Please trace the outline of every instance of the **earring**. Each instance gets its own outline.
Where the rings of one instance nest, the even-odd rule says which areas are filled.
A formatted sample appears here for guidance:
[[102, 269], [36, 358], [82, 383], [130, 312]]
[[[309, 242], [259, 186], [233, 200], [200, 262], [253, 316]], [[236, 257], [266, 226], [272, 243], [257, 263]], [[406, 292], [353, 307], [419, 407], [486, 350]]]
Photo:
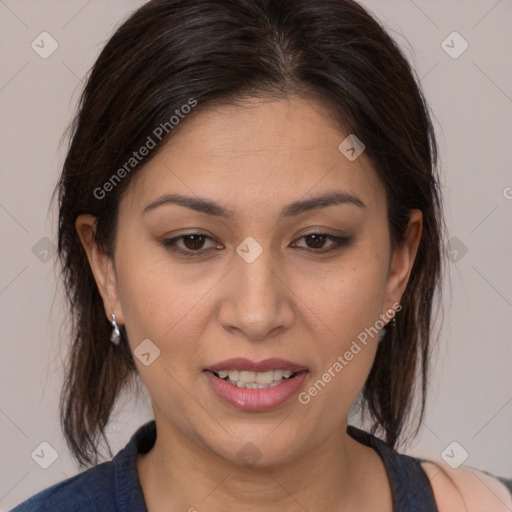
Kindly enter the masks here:
[[[380, 330], [379, 335], [379, 343], [382, 341], [388, 329], [396, 327], [396, 318], [394, 315], [393, 317], [390, 321], [387, 326], [385, 326]], [[386, 311], [388, 315], [392, 315], [394, 310], [390, 308]]]
[[110, 341], [116, 345], [119, 345], [120, 343], [121, 338], [121, 334], [115, 318], [115, 316], [112, 312], [112, 322], [111, 320], [112, 328], [112, 333], [110, 339]]
[[[395, 315], [390, 322], [390, 326], [392, 327], [396, 327], [396, 315]], [[393, 309], [389, 308], [387, 311], [389, 315], [393, 314]]]

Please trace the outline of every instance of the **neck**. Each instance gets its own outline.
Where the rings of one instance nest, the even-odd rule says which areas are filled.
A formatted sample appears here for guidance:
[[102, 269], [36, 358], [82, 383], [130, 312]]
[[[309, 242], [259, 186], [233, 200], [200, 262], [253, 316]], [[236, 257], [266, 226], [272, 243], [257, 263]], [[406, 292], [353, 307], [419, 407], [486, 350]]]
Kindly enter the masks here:
[[[137, 468], [148, 511], [181, 510], [192, 512], [203, 510], [218, 511], [239, 509], [249, 512], [290, 512], [299, 510], [332, 511], [343, 512], [383, 509], [382, 494], [377, 501], [370, 491], [369, 482], [382, 486], [387, 484], [387, 478], [382, 462], [373, 450], [358, 443], [346, 433], [346, 423], [317, 446], [280, 464], [247, 466], [221, 457], [196, 440], [185, 436], [168, 424], [157, 420], [158, 434], [154, 447], [149, 453], [138, 458]], [[388, 491], [387, 498], [390, 504], [391, 497]]]

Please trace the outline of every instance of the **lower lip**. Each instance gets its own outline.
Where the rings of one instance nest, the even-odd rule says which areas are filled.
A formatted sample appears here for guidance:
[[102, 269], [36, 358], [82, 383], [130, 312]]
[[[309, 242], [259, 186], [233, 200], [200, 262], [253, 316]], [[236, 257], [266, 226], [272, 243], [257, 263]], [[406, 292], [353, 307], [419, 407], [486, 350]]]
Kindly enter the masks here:
[[222, 400], [238, 409], [245, 411], [261, 411], [273, 409], [283, 404], [294, 395], [308, 374], [307, 370], [303, 370], [299, 372], [292, 378], [285, 380], [279, 385], [267, 388], [257, 389], [250, 389], [240, 388], [225, 381], [217, 377], [210, 371], [204, 371], [204, 372], [213, 390]]

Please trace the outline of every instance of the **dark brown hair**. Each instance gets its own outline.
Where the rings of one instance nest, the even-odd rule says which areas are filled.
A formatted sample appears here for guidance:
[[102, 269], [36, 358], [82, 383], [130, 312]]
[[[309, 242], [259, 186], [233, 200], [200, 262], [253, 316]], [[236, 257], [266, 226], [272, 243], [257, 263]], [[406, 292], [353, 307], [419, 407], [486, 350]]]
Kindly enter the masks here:
[[[390, 235], [393, 247], [402, 244], [411, 208], [423, 211], [423, 234], [395, 328], [389, 328], [377, 351], [375, 362], [363, 389], [364, 407], [372, 421], [372, 433], [381, 432], [389, 445], [396, 446], [411, 415], [416, 386], [420, 389], [418, 420], [423, 417], [432, 334], [432, 305], [441, 280], [443, 227], [442, 202], [437, 173], [437, 147], [429, 112], [415, 75], [401, 51], [376, 20], [358, 4], [350, 0], [153, 0], [139, 8], [117, 29], [100, 54], [89, 75], [71, 131], [71, 141], [57, 188], [59, 203], [58, 249], [71, 310], [73, 336], [60, 405], [62, 428], [74, 457], [82, 467], [98, 463], [98, 441], [104, 433], [117, 398], [137, 371], [125, 334], [119, 347], [109, 341], [111, 331], [100, 296], [74, 224], [78, 214], [89, 213], [97, 217], [95, 240], [106, 254], [113, 254], [119, 200], [131, 181], [173, 133], [168, 121], [182, 106], [195, 100], [194, 113], [220, 102], [235, 102], [244, 97], [269, 97], [298, 93], [323, 103], [342, 129], [358, 136], [386, 189]], [[156, 128], [167, 122], [167, 129], [153, 151], [103, 193], [102, 188], [148, 139]]]

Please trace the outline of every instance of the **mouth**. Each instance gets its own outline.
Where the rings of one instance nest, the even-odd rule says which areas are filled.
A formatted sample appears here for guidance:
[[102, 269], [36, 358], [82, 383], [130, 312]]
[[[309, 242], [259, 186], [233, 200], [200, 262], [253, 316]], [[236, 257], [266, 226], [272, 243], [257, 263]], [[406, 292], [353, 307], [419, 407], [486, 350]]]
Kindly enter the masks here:
[[247, 411], [261, 411], [277, 407], [287, 401], [299, 388], [308, 374], [308, 369], [302, 365], [275, 358], [258, 362], [254, 362], [244, 358], [238, 358], [221, 362], [207, 368], [203, 371], [214, 393], [225, 402], [239, 409]]
[[247, 389], [264, 389], [274, 387], [280, 385], [284, 381], [292, 379], [298, 374], [290, 370], [276, 369], [263, 372], [258, 372], [243, 370], [221, 370], [217, 372], [212, 372], [216, 377], [223, 380], [236, 387]]

